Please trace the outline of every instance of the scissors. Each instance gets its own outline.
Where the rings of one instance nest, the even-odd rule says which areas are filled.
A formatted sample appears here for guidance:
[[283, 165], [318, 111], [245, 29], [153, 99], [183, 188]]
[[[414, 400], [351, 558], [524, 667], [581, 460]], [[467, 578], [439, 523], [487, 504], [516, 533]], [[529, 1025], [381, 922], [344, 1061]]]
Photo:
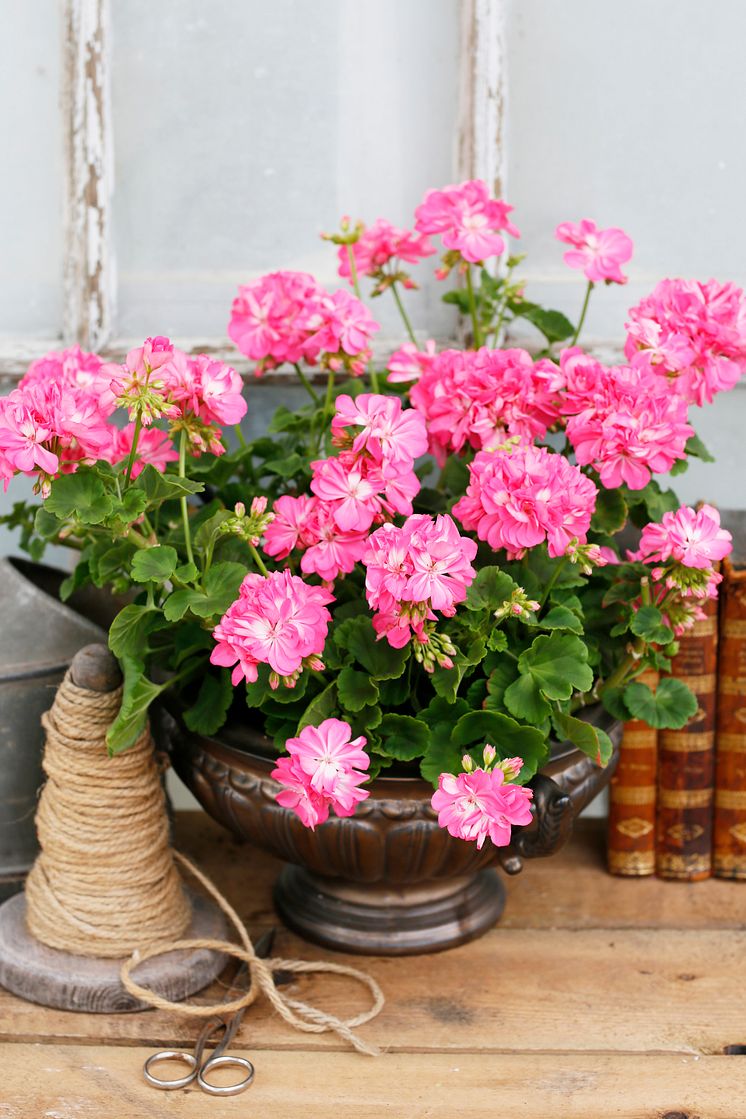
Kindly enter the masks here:
[[[143, 1069], [144, 1078], [151, 1086], [163, 1090], [174, 1090], [184, 1088], [196, 1081], [202, 1091], [215, 1096], [227, 1096], [236, 1095], [247, 1089], [253, 1081], [255, 1072], [252, 1062], [242, 1057], [226, 1054], [226, 1050], [236, 1035], [246, 1007], [231, 1014], [215, 1016], [208, 1019], [196, 1042], [193, 1053], [171, 1050], [163, 1050], [153, 1054], [146, 1060]], [[234, 1085], [216, 1086], [206, 1081], [206, 1074], [217, 1067], [230, 1067], [242, 1070], [246, 1075]], [[187, 1065], [189, 1070], [186, 1075], [175, 1079], [162, 1079], [152, 1073], [153, 1066], [166, 1061], [176, 1061]], [[255, 947], [256, 955], [264, 959], [270, 955], [276, 930], [271, 929], [257, 940]], [[243, 963], [237, 972], [228, 995], [228, 1000], [245, 990], [244, 981], [249, 972], [248, 964]], [[210, 1040], [221, 1031], [223, 1035], [209, 1057], [204, 1059], [204, 1051]]]

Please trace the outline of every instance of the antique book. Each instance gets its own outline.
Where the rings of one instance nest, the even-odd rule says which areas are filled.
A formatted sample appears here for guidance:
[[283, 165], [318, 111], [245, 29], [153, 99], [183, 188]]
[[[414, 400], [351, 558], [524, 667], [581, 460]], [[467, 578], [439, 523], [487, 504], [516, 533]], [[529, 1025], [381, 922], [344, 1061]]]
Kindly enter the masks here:
[[[655, 833], [657, 778], [657, 747], [658, 731], [641, 720], [631, 720], [624, 727], [617, 770], [610, 784], [607, 853], [608, 870], [613, 874], [628, 876], [652, 875], [655, 871]], [[649, 669], [637, 679], [654, 690], [658, 682], [658, 673]]]
[[727, 558], [722, 565], [723, 581], [720, 586], [720, 635], [717, 704], [716, 767], [713, 854], [713, 873], [719, 877], [746, 879], [746, 565], [733, 563]]
[[706, 616], [679, 639], [679, 651], [672, 663], [670, 675], [686, 683], [698, 699], [698, 709], [687, 724], [679, 730], [662, 730], [659, 735], [656, 846], [656, 872], [661, 878], [699, 880], [711, 875], [716, 713], [716, 683], [718, 644], [718, 600], [709, 600], [704, 608]]

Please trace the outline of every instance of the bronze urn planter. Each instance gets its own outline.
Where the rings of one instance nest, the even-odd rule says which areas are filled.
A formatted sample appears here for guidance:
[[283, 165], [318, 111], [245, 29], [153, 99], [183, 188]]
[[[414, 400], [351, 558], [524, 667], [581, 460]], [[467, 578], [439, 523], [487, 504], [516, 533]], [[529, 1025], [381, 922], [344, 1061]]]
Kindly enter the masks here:
[[175, 771], [212, 817], [240, 837], [288, 863], [275, 886], [275, 905], [286, 924], [303, 937], [332, 949], [362, 954], [393, 955], [419, 954], [453, 947], [481, 935], [498, 921], [504, 906], [504, 890], [496, 866], [513, 875], [521, 870], [524, 859], [554, 854], [568, 838], [576, 816], [608, 783], [616, 766], [621, 726], [599, 708], [589, 714], [611, 737], [615, 747], [611, 762], [603, 769], [569, 743], [556, 744], [547, 764], [531, 783], [535, 794], [533, 823], [515, 830], [512, 846], [500, 850], [487, 843], [480, 852], [474, 844], [455, 839], [439, 827], [430, 803], [433, 788], [416, 776], [381, 776], [371, 783], [369, 796], [350, 819], [333, 818], [312, 831], [274, 799], [279, 786], [270, 776], [277, 754], [265, 735], [247, 726], [225, 726], [217, 739], [189, 732], [174, 709], [161, 709], [159, 720], [163, 746], [169, 751]]

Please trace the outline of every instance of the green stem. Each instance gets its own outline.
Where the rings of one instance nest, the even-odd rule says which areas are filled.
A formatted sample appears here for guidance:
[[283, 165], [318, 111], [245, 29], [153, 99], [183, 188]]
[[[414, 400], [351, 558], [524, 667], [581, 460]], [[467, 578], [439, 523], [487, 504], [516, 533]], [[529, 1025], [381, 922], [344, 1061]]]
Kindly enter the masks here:
[[467, 264], [466, 277], [466, 284], [469, 300], [472, 325], [473, 335], [473, 345], [474, 349], [478, 349], [482, 343], [478, 320], [475, 294], [473, 284], [471, 270], [471, 265]]
[[354, 290], [357, 298], [362, 300], [356, 264], [352, 247], [352, 245], [348, 243], [346, 247], [350, 270], [350, 274]]
[[234, 430], [238, 443], [240, 447], [245, 448], [247, 445], [239, 424], [234, 425]]
[[294, 367], [301, 383], [317, 406], [321, 404], [321, 399], [312, 386], [309, 380], [305, 375], [300, 367], [299, 363], [294, 363]]
[[570, 344], [573, 347], [578, 341], [582, 328], [584, 324], [588, 308], [590, 298], [594, 285], [593, 281], [589, 281], [586, 288], [585, 296], [581, 311], [580, 317], [577, 328]]
[[249, 549], [255, 563], [261, 574], [265, 577], [267, 577], [269, 573], [256, 548], [253, 544], [249, 543]]
[[395, 281], [391, 285], [391, 290], [398, 308], [406, 330], [412, 343], [417, 347], [417, 342], [411, 322], [407, 314], [405, 309]]
[[509, 267], [504, 280], [504, 293], [500, 303], [499, 311], [493, 333], [493, 345], [497, 346], [507, 307], [509, 295], [509, 287], [514, 267]]
[[135, 461], [139, 438], [142, 427], [142, 417], [139, 412], [135, 422], [131, 450], [128, 458], [126, 471], [125, 482], [127, 486], [130, 484], [131, 476]]
[[[184, 531], [187, 556], [190, 563], [194, 563], [187, 500], [186, 496], [182, 495], [180, 502]], [[180, 434], [179, 455], [178, 472], [180, 478], [186, 478], [186, 457], [187, 435], [186, 429], [182, 429]]]
[[372, 391], [377, 394], [380, 393], [380, 386], [377, 373], [375, 369], [372, 364], [369, 371]]
[[565, 554], [559, 561], [547, 583], [540, 601], [540, 609], [544, 607], [552, 590], [564, 568], [568, 562], [568, 558]]
[[327, 379], [327, 384], [320, 427], [319, 437], [317, 447], [318, 451], [322, 448], [327, 425], [330, 420], [333, 408], [333, 400], [335, 377], [333, 371], [329, 371]]

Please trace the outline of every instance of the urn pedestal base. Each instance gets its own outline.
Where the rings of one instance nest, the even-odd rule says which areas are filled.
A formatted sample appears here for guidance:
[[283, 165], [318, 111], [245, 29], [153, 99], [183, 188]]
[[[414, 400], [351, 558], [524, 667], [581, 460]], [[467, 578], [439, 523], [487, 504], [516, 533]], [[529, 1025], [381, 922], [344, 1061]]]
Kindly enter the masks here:
[[368, 955], [404, 956], [447, 949], [469, 941], [483, 934], [499, 920], [505, 904], [505, 889], [496, 871], [490, 868], [474, 875], [393, 889], [385, 886], [352, 883], [315, 875], [299, 866], [289, 865], [282, 872], [275, 887], [275, 904], [284, 922], [305, 939], [335, 950]]

